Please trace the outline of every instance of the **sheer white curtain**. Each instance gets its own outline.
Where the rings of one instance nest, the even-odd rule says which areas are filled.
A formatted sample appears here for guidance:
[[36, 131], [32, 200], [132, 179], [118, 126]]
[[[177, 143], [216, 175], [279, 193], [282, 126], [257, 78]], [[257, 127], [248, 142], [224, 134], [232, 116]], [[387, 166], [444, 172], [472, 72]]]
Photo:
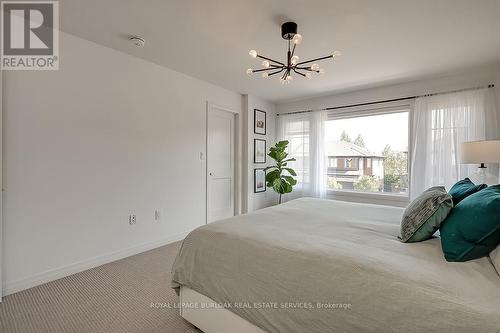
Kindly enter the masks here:
[[296, 162], [291, 162], [287, 165], [297, 172], [298, 185], [294, 186], [293, 192], [285, 196], [283, 200], [288, 200], [299, 197], [309, 196], [323, 198], [326, 196], [326, 157], [324, 152], [326, 111], [303, 113], [288, 115], [280, 115], [278, 118], [278, 140], [289, 140], [288, 152], [290, 157], [296, 158]]
[[[459, 144], [463, 142], [498, 138], [499, 130], [498, 117], [495, 106], [495, 97], [492, 89], [480, 89], [476, 90], [425, 97], [416, 99], [412, 119], [412, 146], [410, 196], [413, 199], [429, 187], [439, 185], [443, 185], [448, 189], [457, 181], [473, 174], [478, 166], [460, 164]], [[488, 171], [498, 176], [498, 166], [490, 164]]]

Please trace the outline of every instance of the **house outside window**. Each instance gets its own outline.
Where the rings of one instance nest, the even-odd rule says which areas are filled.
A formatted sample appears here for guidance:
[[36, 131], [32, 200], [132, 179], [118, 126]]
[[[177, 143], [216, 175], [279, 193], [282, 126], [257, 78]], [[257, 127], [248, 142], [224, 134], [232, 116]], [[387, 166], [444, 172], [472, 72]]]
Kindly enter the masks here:
[[[329, 161], [329, 166], [327, 173], [329, 179], [333, 179], [338, 184], [336, 189], [351, 190], [355, 190], [355, 184], [361, 180], [365, 176], [377, 176], [379, 180], [377, 191], [382, 191], [383, 181], [383, 156], [378, 156], [368, 150], [353, 143], [342, 140], [332, 141], [327, 143], [327, 153]], [[376, 168], [368, 167], [367, 159], [370, 159], [370, 165], [372, 165], [371, 159], [382, 162]], [[332, 167], [332, 164], [337, 166]], [[333, 163], [331, 161], [337, 161]]]

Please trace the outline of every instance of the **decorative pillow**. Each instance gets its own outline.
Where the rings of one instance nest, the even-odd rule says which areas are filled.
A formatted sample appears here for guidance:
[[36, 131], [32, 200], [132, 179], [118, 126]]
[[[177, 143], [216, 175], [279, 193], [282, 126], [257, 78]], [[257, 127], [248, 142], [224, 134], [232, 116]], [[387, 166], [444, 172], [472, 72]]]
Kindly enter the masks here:
[[497, 248], [490, 253], [490, 257], [492, 261], [492, 262], [496, 269], [499, 275], [500, 275], [500, 244]]
[[466, 178], [462, 180], [453, 185], [453, 186], [449, 191], [449, 193], [453, 198], [454, 207], [461, 201], [467, 197], [487, 187], [486, 184], [475, 185], [469, 178]]
[[441, 226], [440, 230], [442, 247], [446, 261], [456, 261], [461, 262], [475, 259], [486, 256], [500, 244], [500, 185], [495, 185], [486, 188], [467, 197], [460, 202], [452, 211], [446, 220]]
[[410, 204], [405, 210], [401, 224], [401, 236], [399, 237], [402, 242], [417, 242], [429, 239], [439, 229], [440, 225], [447, 217], [453, 206], [452, 197], [446, 191], [444, 187], [443, 186], [433, 187], [425, 191]]

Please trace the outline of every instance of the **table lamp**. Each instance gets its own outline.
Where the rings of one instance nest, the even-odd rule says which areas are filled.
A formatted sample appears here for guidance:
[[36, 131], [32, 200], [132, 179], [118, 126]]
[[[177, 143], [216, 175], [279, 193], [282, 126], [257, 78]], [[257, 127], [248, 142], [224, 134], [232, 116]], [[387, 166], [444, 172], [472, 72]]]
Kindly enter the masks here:
[[486, 176], [486, 168], [485, 163], [500, 163], [500, 140], [485, 140], [483, 141], [479, 141], [465, 142], [460, 145], [460, 159], [461, 163], [466, 164], [479, 164], [478, 170], [477, 174], [481, 181], [481, 182], [485, 182]]

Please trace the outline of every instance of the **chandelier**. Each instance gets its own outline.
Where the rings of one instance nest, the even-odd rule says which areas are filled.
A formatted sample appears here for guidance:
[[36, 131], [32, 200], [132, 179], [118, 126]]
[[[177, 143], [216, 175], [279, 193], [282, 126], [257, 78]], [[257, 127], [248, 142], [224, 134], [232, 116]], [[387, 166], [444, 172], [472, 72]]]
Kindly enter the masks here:
[[281, 32], [282, 38], [288, 41], [288, 50], [285, 63], [258, 54], [256, 50], [250, 50], [249, 55], [254, 58], [258, 58], [263, 59], [261, 69], [247, 69], [246, 74], [251, 76], [255, 73], [261, 73], [261, 77], [266, 78], [275, 75], [282, 74], [280, 81], [283, 84], [289, 84], [293, 79], [292, 72], [307, 79], [311, 79], [313, 73], [322, 74], [324, 73], [324, 69], [319, 66], [317, 62], [342, 55], [340, 51], [335, 51], [330, 55], [309, 60], [304, 61], [300, 61], [299, 56], [295, 54], [296, 46], [302, 42], [302, 36], [297, 33], [297, 24], [294, 22], [287, 22], [281, 25]]

